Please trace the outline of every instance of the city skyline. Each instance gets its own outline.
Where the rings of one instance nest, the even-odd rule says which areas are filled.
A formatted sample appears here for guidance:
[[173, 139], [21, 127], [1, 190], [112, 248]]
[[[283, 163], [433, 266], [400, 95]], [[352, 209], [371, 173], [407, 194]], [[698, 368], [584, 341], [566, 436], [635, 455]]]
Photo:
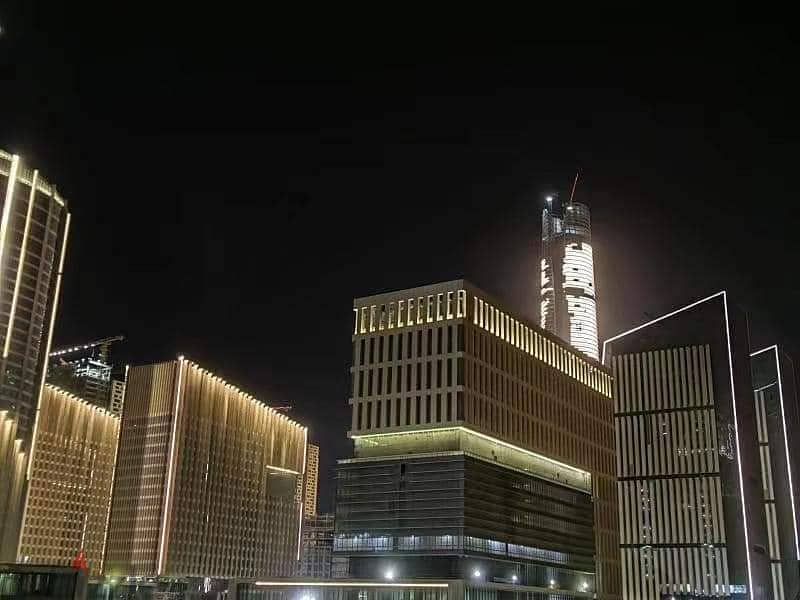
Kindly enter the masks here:
[[[780, 271], [781, 257], [798, 253], [792, 232], [791, 165], [797, 121], [783, 103], [768, 102], [762, 95], [781, 71], [773, 57], [790, 55], [791, 42], [779, 31], [746, 35], [746, 50], [733, 47], [739, 36], [715, 32], [714, 43], [688, 32], [665, 57], [666, 36], [650, 43], [634, 33], [642, 51], [631, 57], [625, 41], [570, 42], [556, 38], [487, 48], [446, 49], [425, 39], [420, 46], [358, 59], [363, 50], [333, 45], [321, 56], [312, 49], [287, 56], [277, 38], [269, 47], [227, 48], [211, 61], [191, 56], [203, 42], [181, 28], [187, 51], [171, 43], [172, 29], [137, 40], [134, 52], [108, 38], [110, 31], [90, 32], [56, 9], [35, 27], [30, 12], [2, 14], [2, 70], [17, 82], [6, 101], [17, 116], [2, 133], [1, 146], [41, 169], [73, 203], [74, 223], [54, 344], [123, 332], [128, 336], [123, 361], [140, 364], [186, 354], [262, 397], [292, 405], [292, 413], [322, 445], [320, 508], [330, 510], [332, 461], [347, 454], [346, 428], [349, 347], [341, 341], [351, 326], [341, 310], [357, 295], [465, 276], [534, 320], [541, 199], [548, 188], [567, 189], [577, 168], [583, 169], [578, 198], [592, 208], [601, 339], [716, 289], [731, 289], [751, 313], [754, 347], [778, 342], [797, 358], [800, 324], [791, 312], [796, 295]], [[220, 365], [214, 356], [217, 347], [227, 347], [231, 359]], [[119, 23], [123, 33], [135, 34], [141, 22]], [[267, 282], [250, 279], [267, 265]], [[715, 47], [730, 49], [735, 58], [721, 57]], [[16, 70], [28, 58], [38, 69]], [[673, 73], [674, 80], [661, 84], [660, 72]], [[761, 201], [770, 201], [769, 214], [760, 215]], [[667, 285], [658, 273], [675, 274]]]

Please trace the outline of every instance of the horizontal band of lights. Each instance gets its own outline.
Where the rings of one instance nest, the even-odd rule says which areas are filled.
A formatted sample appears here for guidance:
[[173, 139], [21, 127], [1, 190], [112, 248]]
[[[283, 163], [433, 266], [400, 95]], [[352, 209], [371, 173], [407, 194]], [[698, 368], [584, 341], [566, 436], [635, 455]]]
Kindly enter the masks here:
[[[244, 397], [248, 400], [265, 408], [276, 415], [282, 420], [287, 422], [291, 425], [297, 426], [307, 430], [307, 427], [295, 421], [273, 407], [245, 392], [233, 384], [229, 383], [220, 377], [210, 371], [187, 359], [182, 355], [178, 355], [178, 361], [185, 361], [189, 368], [196, 370], [202, 374], [209, 376], [211, 380]], [[297, 475], [297, 471], [289, 471]], [[273, 469], [278, 467], [269, 467]]]
[[[47, 182], [43, 177], [39, 176], [35, 181], [29, 169], [21, 165], [21, 168], [16, 179], [22, 183], [34, 187], [35, 185], [35, 190], [51, 198], [62, 207], [65, 207], [64, 199], [56, 192], [54, 186]], [[0, 159], [12, 162], [19, 157], [0, 150]], [[4, 175], [8, 176], [10, 173], [10, 168], [6, 168], [0, 161], [0, 175]]]
[[355, 320], [354, 324], [353, 335], [413, 326], [458, 318], [466, 317], [467, 293], [464, 289], [455, 291], [450, 291], [393, 301], [378, 305], [369, 305], [353, 308]]
[[351, 439], [368, 439], [392, 436], [414, 435], [438, 432], [457, 431], [473, 435], [493, 443], [527, 455], [542, 461], [547, 462], [553, 465], [573, 472], [582, 476], [590, 476], [591, 474], [587, 471], [526, 449], [463, 426], [456, 427], [448, 427], [424, 429], [409, 431], [389, 432], [358, 435], [352, 435]]
[[750, 588], [752, 584], [752, 572], [750, 556], [750, 550], [747, 515], [745, 503], [743, 476], [741, 461], [740, 439], [738, 425], [737, 405], [732, 364], [732, 355], [727, 296], [727, 292], [723, 290], [699, 300], [628, 330], [604, 341], [603, 346], [602, 361], [605, 365], [607, 345], [612, 342], [627, 336], [642, 329], [696, 307], [702, 304], [718, 298], [722, 300], [724, 311], [726, 341], [727, 347], [730, 389], [733, 412], [738, 478], [742, 515], [742, 519], [746, 550], [745, 554], [747, 570], [747, 587]]
[[390, 582], [358, 581], [340, 581], [304, 582], [282, 581], [256, 581], [255, 586], [286, 587], [364, 587], [389, 588], [447, 588], [449, 583], [428, 583], [424, 582], [414, 583]]
[[795, 546], [797, 559], [800, 560], [800, 541], [798, 537], [797, 519], [795, 503], [795, 496], [793, 488], [793, 479], [791, 471], [791, 465], [788, 445], [787, 426], [784, 405], [782, 378], [780, 363], [780, 358], [777, 345], [773, 345], [751, 353], [751, 358], [755, 356], [771, 350], [774, 351], [777, 374], [779, 397], [783, 430], [784, 446], [787, 469], [787, 477], [789, 484], [792, 514], [793, 518], [792, 522], [794, 531]]
[[611, 376], [583, 359], [583, 354], [578, 354], [561, 344], [552, 340], [533, 328], [495, 307], [490, 303], [475, 295], [473, 299], [473, 311], [472, 320], [473, 324], [496, 336], [518, 349], [555, 368], [583, 384], [606, 396], [611, 398]]

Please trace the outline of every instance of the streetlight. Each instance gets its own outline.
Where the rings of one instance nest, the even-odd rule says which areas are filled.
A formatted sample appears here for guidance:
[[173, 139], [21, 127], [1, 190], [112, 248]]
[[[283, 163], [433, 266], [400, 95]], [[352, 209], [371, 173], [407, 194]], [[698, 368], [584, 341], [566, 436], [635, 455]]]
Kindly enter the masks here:
[[385, 579], [389, 580], [393, 580], [394, 578], [394, 571], [390, 569], [386, 571], [384, 575]]
[[513, 583], [517, 583], [518, 581], [518, 576], [515, 574], [513, 574], [511, 578]]
[[480, 570], [479, 569], [475, 569], [472, 574], [474, 578], [480, 578], [482, 574]]

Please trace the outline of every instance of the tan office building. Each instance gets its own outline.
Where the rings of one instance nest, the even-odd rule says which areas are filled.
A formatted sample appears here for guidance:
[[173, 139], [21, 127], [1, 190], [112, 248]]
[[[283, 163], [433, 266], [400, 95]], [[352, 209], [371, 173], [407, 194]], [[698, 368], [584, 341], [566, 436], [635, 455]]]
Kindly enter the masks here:
[[174, 361], [130, 368], [126, 388], [125, 407], [107, 553], [107, 574], [146, 577], [208, 577], [219, 578], [292, 575], [298, 559], [301, 513], [296, 496], [297, 480], [303, 476], [307, 438], [306, 428], [192, 362], [181, 358]]
[[355, 458], [339, 461], [334, 566], [338, 576], [367, 577], [460, 576], [481, 585], [514, 583], [519, 591], [579, 597], [619, 598], [620, 574], [615, 481], [612, 376], [602, 365], [531, 322], [514, 314], [499, 301], [461, 279], [439, 284], [359, 298], [354, 301], [351, 435], [355, 443]]
[[71, 394], [47, 384], [42, 394], [32, 460], [31, 476], [19, 550], [18, 554], [24, 562], [68, 566], [77, 553], [83, 549], [90, 575], [97, 576], [102, 573], [120, 422], [118, 417]]

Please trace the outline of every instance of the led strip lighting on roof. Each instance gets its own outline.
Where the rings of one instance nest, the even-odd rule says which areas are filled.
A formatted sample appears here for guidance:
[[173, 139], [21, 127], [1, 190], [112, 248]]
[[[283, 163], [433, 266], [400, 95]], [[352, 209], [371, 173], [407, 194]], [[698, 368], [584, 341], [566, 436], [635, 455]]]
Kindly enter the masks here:
[[509, 443], [463, 426], [456, 427], [447, 427], [424, 429], [408, 431], [387, 432], [359, 435], [351, 435], [351, 439], [358, 439], [405, 435], [420, 434], [445, 431], [461, 431], [481, 438], [496, 444], [525, 454], [540, 460], [547, 462], [564, 469], [572, 471], [579, 475], [586, 476], [592, 475], [589, 472], [576, 467]]
[[734, 422], [738, 479], [739, 484], [743, 526], [745, 541], [745, 555], [747, 566], [747, 587], [751, 590], [752, 574], [750, 556], [750, 549], [746, 508], [745, 503], [738, 423], [738, 419], [732, 365], [732, 355], [728, 312], [727, 293], [723, 290], [671, 312], [626, 331], [604, 341], [603, 346], [602, 362], [605, 363], [607, 344], [661, 321], [676, 315], [718, 297], [722, 297], [725, 320], [725, 326], [731, 394]]
[[796, 555], [798, 560], [800, 560], [800, 542], [798, 539], [797, 519], [793, 486], [793, 480], [791, 472], [791, 465], [788, 446], [787, 425], [784, 406], [782, 376], [780, 365], [780, 359], [777, 345], [773, 345], [757, 351], [750, 354], [751, 358], [755, 356], [770, 350], [774, 350], [777, 372], [779, 397], [780, 403], [785, 455], [786, 456], [787, 476], [789, 487], [793, 520], [793, 527]]

